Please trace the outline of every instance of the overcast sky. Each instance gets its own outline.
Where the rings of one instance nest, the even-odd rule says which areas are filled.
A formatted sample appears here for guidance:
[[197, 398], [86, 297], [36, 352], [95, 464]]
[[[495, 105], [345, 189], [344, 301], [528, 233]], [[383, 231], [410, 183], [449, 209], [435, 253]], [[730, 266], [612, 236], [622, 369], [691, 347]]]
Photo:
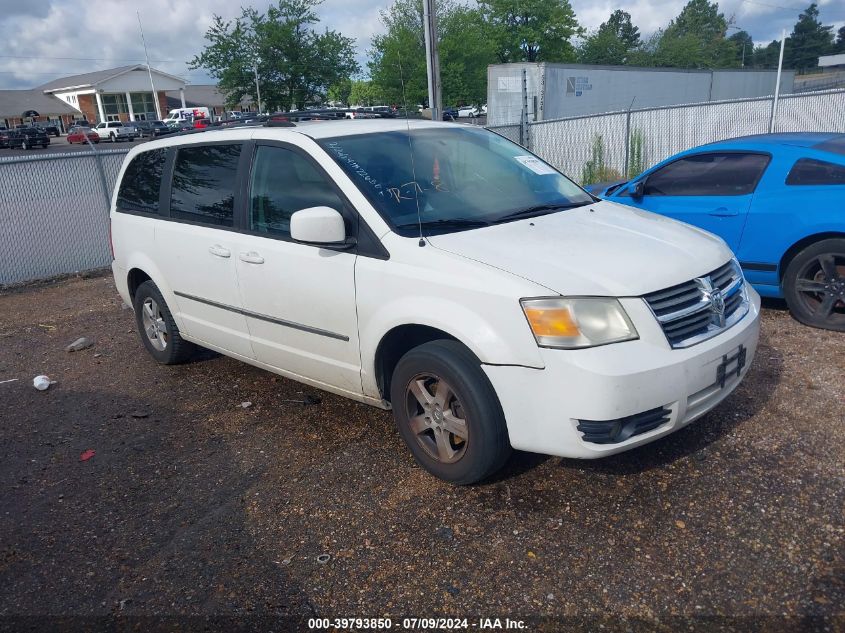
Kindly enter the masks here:
[[[55, 78], [144, 61], [134, 3], [113, 0], [0, 0], [0, 88], [31, 88]], [[264, 12], [270, 1], [205, 0], [195, 3], [166, 0], [144, 0], [141, 14], [151, 62], [154, 67], [185, 78], [191, 83], [211, 83], [210, 78], [200, 71], [188, 71], [186, 62], [203, 47], [203, 36], [215, 12], [229, 19], [239, 14], [239, 6], [253, 6]], [[751, 33], [756, 43], [765, 43], [779, 37], [783, 27], [789, 32], [798, 15], [810, 2], [796, 0], [725, 0], [719, 6], [728, 18], [733, 17], [735, 24]], [[572, 0], [579, 23], [593, 30], [617, 7], [628, 11], [643, 34], [649, 34], [663, 26], [680, 11], [687, 0]], [[357, 40], [360, 61], [363, 66], [372, 35], [380, 31], [379, 10], [387, 7], [391, 0], [324, 0], [318, 10], [323, 24]], [[838, 28], [845, 23], [845, 0], [819, 0], [821, 20]]]

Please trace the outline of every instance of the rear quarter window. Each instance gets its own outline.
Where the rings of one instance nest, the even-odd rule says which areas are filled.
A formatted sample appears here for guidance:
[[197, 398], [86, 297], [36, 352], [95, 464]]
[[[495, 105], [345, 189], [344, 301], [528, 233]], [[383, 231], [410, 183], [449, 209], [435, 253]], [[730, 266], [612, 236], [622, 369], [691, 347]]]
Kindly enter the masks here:
[[132, 211], [159, 214], [159, 196], [166, 153], [163, 148], [143, 152], [135, 156], [126, 169], [118, 191], [117, 206], [117, 211]]
[[234, 207], [237, 179], [237, 170], [241, 149], [241, 144], [179, 147], [173, 173], [170, 210], [171, 217], [191, 221], [227, 227], [233, 226]]
[[795, 186], [808, 185], [845, 185], [845, 166], [819, 160], [807, 158], [802, 158], [797, 161], [788, 174], [786, 180], [786, 184]]

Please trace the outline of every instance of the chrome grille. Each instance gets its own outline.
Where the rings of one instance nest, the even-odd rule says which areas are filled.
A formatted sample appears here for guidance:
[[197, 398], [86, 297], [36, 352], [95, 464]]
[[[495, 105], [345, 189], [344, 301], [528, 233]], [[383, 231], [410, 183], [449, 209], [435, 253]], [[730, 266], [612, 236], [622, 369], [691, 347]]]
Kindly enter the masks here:
[[739, 321], [748, 312], [748, 300], [743, 275], [737, 262], [732, 260], [706, 275], [672, 287], [645, 295], [645, 300], [660, 324], [668, 341], [673, 348], [688, 347], [718, 334]]

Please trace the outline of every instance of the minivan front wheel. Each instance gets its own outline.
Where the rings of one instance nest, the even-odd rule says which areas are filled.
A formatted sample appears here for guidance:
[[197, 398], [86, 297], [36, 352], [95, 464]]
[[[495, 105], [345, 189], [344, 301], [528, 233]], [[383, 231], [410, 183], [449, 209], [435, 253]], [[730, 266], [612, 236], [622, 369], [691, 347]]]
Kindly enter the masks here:
[[189, 360], [194, 354], [196, 347], [191, 343], [182, 339], [172, 315], [157, 286], [151, 281], [146, 281], [140, 285], [136, 291], [133, 302], [137, 325], [143, 344], [152, 357], [161, 364], [177, 364]]
[[396, 366], [391, 382], [391, 402], [399, 431], [418, 463], [435, 476], [455, 484], [471, 484], [485, 479], [501, 468], [511, 452], [504, 415], [493, 387], [482, 370], [478, 360], [463, 344], [450, 340], [439, 340], [426, 343], [407, 352]]

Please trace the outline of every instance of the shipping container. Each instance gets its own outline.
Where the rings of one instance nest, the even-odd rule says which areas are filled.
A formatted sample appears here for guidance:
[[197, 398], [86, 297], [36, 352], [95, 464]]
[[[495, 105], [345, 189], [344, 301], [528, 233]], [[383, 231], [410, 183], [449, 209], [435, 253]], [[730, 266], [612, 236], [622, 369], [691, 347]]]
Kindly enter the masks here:
[[[529, 121], [538, 121], [634, 109], [766, 96], [774, 94], [777, 72], [773, 70], [743, 69], [717, 70], [697, 70], [549, 63], [515, 63], [488, 65], [488, 125], [503, 125], [519, 123], [523, 100], [523, 68], [525, 77]], [[795, 73], [784, 69], [781, 80], [781, 94], [792, 93]]]

